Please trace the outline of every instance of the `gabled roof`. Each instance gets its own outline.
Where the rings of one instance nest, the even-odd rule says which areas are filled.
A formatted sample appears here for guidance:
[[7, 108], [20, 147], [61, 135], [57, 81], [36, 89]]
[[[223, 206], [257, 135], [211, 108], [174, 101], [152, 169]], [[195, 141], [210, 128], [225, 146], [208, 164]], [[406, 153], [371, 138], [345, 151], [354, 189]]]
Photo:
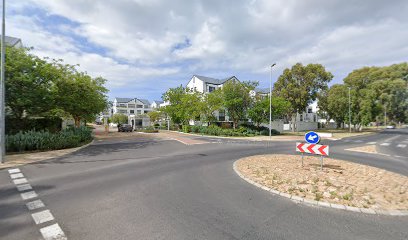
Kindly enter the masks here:
[[150, 102], [148, 100], [144, 99], [138, 99], [137, 97], [138, 100], [142, 102], [142, 103], [146, 105], [150, 105]]
[[117, 102], [122, 103], [126, 103], [134, 99], [135, 98], [119, 98], [117, 97], [115, 98]]
[[164, 101], [155, 100], [151, 103], [162, 104], [163, 102]]
[[10, 46], [13, 47], [20, 43], [21, 45], [21, 39], [13, 37], [7, 36], [5, 36], [5, 40], [6, 46]]
[[235, 78], [237, 77], [233, 76], [227, 78], [221, 79], [217, 79], [203, 76], [197, 75], [192, 76], [197, 78], [203, 81], [203, 82], [217, 85], [220, 85], [233, 78], [234, 78], [237, 79]]
[[253, 90], [257, 93], [269, 94], [270, 93], [270, 89], [268, 88], [256, 88]]

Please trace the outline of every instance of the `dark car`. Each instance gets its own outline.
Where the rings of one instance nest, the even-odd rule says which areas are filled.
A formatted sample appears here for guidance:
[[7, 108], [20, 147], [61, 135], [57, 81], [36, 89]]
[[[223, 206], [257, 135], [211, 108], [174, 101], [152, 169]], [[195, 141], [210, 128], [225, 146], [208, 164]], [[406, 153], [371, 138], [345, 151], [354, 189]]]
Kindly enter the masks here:
[[132, 132], [133, 130], [133, 129], [132, 125], [128, 124], [122, 124], [118, 125], [118, 132]]

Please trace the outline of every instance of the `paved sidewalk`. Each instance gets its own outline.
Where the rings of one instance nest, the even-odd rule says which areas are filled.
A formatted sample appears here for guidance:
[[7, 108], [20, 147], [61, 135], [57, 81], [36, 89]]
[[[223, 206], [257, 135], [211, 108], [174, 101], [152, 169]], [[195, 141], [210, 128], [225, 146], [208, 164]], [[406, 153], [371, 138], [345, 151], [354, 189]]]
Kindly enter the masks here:
[[1, 164], [0, 165], [0, 169], [15, 167], [27, 164], [46, 160], [59, 157], [76, 151], [82, 148], [86, 147], [92, 143], [90, 143], [79, 147], [66, 149], [41, 152], [26, 153], [18, 154], [6, 155], [5, 158], [5, 163]]

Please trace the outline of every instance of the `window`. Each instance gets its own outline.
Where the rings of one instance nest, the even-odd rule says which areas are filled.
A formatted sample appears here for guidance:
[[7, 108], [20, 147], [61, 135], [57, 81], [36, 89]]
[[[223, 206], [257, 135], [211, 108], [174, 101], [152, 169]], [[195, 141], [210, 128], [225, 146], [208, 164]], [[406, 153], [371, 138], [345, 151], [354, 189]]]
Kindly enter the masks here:
[[134, 110], [130, 110], [130, 113], [133, 114], [134, 114]]
[[126, 104], [121, 103], [120, 105], [119, 103], [119, 107], [123, 107], [126, 108], [127, 107]]
[[313, 113], [313, 112], [312, 108], [308, 108], [307, 113]]
[[145, 115], [146, 114], [150, 111], [144, 111]]
[[148, 105], [144, 105], [144, 108], [149, 108], [149, 106]]
[[143, 105], [136, 105], [136, 108], [143, 108]]
[[224, 110], [220, 110], [219, 113], [219, 119], [218, 117], [219, 121], [225, 121], [225, 111]]
[[141, 114], [141, 110], [137, 110], [137, 114], [140, 115]]
[[117, 111], [120, 113], [126, 114], [127, 112], [127, 110], [123, 110], [121, 109]]
[[213, 92], [216, 88], [212, 86], [209, 86], [209, 88], [208, 92]]
[[303, 114], [300, 114], [300, 121], [303, 121]]
[[128, 104], [128, 107], [131, 108], [135, 108], [135, 104]]

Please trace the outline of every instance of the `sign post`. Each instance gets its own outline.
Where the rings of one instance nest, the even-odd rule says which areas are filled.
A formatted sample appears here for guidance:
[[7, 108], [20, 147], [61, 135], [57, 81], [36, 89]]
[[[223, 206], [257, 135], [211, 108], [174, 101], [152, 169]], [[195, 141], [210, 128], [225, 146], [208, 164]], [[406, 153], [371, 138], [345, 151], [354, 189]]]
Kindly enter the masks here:
[[297, 142], [296, 145], [296, 150], [297, 152], [301, 152], [302, 166], [303, 168], [303, 163], [304, 153], [307, 153], [316, 155], [320, 155], [320, 168], [322, 171], [323, 167], [323, 157], [325, 156], [329, 156], [329, 146], [327, 145], [319, 145], [320, 139], [319, 135], [316, 133], [311, 131], [305, 134], [305, 139], [307, 143], [303, 143]]

